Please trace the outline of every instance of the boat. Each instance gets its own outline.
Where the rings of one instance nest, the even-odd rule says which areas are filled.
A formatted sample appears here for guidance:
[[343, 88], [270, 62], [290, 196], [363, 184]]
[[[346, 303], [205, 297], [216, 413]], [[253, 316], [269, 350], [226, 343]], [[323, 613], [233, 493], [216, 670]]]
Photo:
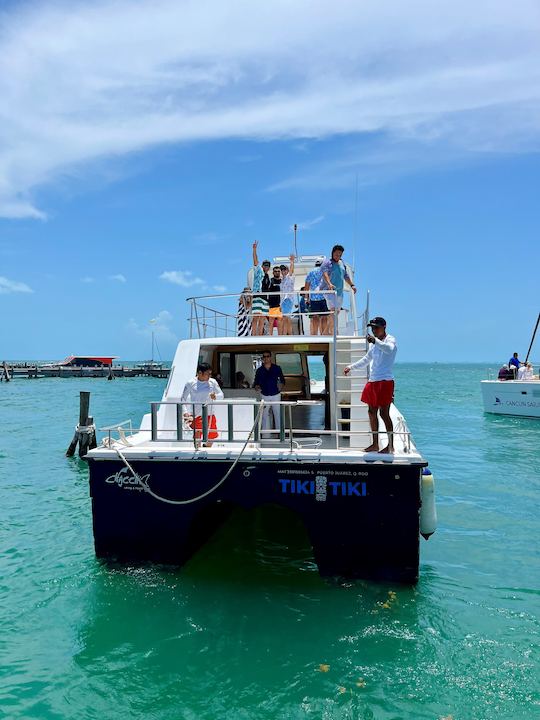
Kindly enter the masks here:
[[[190, 338], [179, 342], [163, 397], [152, 403], [137, 429], [127, 423], [105, 427], [101, 445], [87, 453], [95, 551], [98, 558], [127, 562], [156, 562], [180, 566], [186, 563], [236, 508], [253, 509], [273, 504], [300, 517], [308, 533], [315, 562], [322, 577], [357, 578], [413, 583], [418, 580], [420, 533], [427, 538], [435, 529], [433, 482], [428, 463], [416, 447], [403, 415], [392, 405], [395, 453], [387, 456], [362, 449], [372, 443], [366, 406], [358, 400], [368, 375], [344, 375], [343, 368], [362, 357], [367, 351], [366, 331], [369, 314], [369, 292], [364, 312], [358, 317], [355, 295], [347, 289], [345, 307], [334, 318], [333, 335], [309, 335], [309, 318], [299, 313], [293, 335], [236, 336], [237, 294], [190, 297]], [[223, 389], [225, 399], [202, 405], [202, 438], [198, 438], [185, 419], [181, 397], [185, 383], [193, 379], [198, 362], [209, 362]], [[264, 350], [282, 367], [286, 382], [279, 405], [280, 428], [264, 432], [261, 427], [262, 402], [251, 385]], [[299, 291], [317, 255], [298, 256], [295, 265], [295, 291]], [[209, 416], [217, 419], [217, 439], [205, 447], [212, 435]], [[249, 380], [249, 387], [236, 387], [239, 370]], [[381, 447], [389, 440], [381, 424]]]
[[51, 363], [47, 363], [40, 366], [42, 369], [51, 368], [100, 368], [112, 366], [112, 361], [118, 358], [115, 356], [97, 356], [75, 355], [70, 355], [62, 361]]
[[536, 376], [531, 380], [504, 380], [492, 379], [482, 380], [481, 384], [484, 412], [499, 415], [507, 415], [540, 419], [540, 379]]
[[38, 372], [41, 377], [105, 377], [112, 373], [112, 363], [116, 356], [100, 356], [70, 355], [62, 361], [42, 364], [38, 366]]
[[138, 363], [134, 366], [140, 374], [151, 376], [151, 377], [164, 378], [168, 377], [170, 372], [170, 368], [166, 366], [164, 362], [158, 362], [153, 360], [149, 360]]
[[[135, 367], [139, 370], [141, 374], [159, 378], [167, 378], [170, 372], [170, 368], [166, 366], [164, 362], [160, 361], [159, 362], [154, 360], [154, 349], [155, 347], [159, 355], [159, 350], [155, 336], [155, 332], [152, 326], [151, 337], [151, 359], [136, 364]], [[150, 322], [153, 326], [157, 320], [153, 318]]]
[[[505, 415], [529, 418], [540, 419], [540, 377], [531, 372], [524, 379], [520, 378], [520, 371], [509, 379], [495, 378], [492, 371], [488, 371], [488, 378], [480, 381], [483, 402], [484, 412], [499, 415]], [[524, 365], [528, 363], [540, 321], [540, 313], [539, 313], [525, 360]]]

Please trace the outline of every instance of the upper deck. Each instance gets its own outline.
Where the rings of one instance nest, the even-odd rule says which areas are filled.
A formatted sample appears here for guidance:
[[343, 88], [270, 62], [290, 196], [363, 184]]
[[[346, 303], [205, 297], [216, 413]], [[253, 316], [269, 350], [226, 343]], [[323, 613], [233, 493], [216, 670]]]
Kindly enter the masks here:
[[[241, 312], [241, 301], [243, 296], [250, 300], [253, 275], [253, 267], [247, 272], [246, 283], [234, 293], [225, 293], [191, 297], [187, 298], [190, 309], [188, 321], [190, 338], [217, 338], [234, 337], [241, 334], [239, 324]], [[346, 283], [344, 289], [343, 308], [339, 313], [333, 310], [317, 314], [323, 317], [335, 317], [331, 335], [335, 336], [358, 336], [365, 335], [369, 314], [369, 291], [367, 291], [365, 305], [359, 316], [357, 308], [358, 304], [357, 296]], [[293, 336], [304, 337], [311, 334], [310, 317], [313, 313], [301, 311], [302, 290], [309, 272], [314, 269], [316, 261], [324, 261], [324, 255], [301, 255], [295, 260], [294, 287], [295, 295], [291, 317], [292, 321]], [[284, 256], [275, 256], [272, 261], [273, 265], [289, 264], [289, 258]], [[335, 298], [336, 292], [327, 290], [316, 290], [329, 298]], [[282, 297], [288, 293], [274, 292], [263, 292], [264, 296]], [[354, 280], [354, 268], [345, 261], [348, 276]], [[258, 338], [266, 340], [277, 332], [272, 326], [272, 331]], [[254, 315], [247, 311], [247, 317], [250, 323]]]

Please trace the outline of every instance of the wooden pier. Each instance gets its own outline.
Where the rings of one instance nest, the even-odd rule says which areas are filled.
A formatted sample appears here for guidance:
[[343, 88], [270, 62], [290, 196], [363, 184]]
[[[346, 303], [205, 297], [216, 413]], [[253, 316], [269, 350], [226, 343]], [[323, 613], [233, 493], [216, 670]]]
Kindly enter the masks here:
[[14, 380], [19, 378], [32, 379], [49, 377], [68, 378], [106, 378], [110, 379], [122, 377], [148, 377], [167, 378], [170, 373], [170, 367], [158, 367], [142, 364], [138, 366], [122, 366], [83, 367], [28, 363], [5, 363], [2, 367], [2, 373], [7, 373], [8, 377]]

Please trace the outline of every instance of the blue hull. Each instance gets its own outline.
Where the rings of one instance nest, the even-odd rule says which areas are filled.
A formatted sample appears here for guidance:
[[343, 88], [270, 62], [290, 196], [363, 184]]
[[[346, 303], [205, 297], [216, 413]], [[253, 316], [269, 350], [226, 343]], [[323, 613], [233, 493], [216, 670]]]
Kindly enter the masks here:
[[[314, 558], [322, 576], [371, 579], [413, 583], [418, 580], [419, 560], [419, 531], [420, 481], [423, 464], [399, 465], [388, 463], [338, 464], [241, 461], [220, 488], [203, 499], [188, 504], [171, 504], [162, 502], [149, 494], [120, 461], [89, 459], [95, 550], [98, 557], [126, 561], [151, 561], [182, 566], [226, 519], [234, 507], [251, 508], [271, 503], [292, 510], [302, 519], [312, 545]], [[199, 496], [217, 484], [231, 466], [230, 461], [157, 459], [131, 462], [135, 471], [155, 494], [167, 500], [186, 501]]]

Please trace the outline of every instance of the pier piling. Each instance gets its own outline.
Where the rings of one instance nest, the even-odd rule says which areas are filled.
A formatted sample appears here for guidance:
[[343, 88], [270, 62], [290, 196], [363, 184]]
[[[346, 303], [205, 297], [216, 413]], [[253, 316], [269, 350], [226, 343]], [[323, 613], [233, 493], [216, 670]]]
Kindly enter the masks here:
[[66, 457], [73, 457], [78, 443], [79, 446], [79, 457], [83, 458], [89, 451], [97, 446], [95, 428], [93, 417], [89, 415], [90, 399], [90, 392], [84, 391], [80, 391], [80, 398], [79, 422], [75, 429], [73, 438], [66, 452]]
[[2, 373], [0, 377], [0, 381], [2, 381], [9, 382], [11, 378], [10, 376], [9, 369], [6, 362], [4, 360], [2, 367], [3, 368]]

